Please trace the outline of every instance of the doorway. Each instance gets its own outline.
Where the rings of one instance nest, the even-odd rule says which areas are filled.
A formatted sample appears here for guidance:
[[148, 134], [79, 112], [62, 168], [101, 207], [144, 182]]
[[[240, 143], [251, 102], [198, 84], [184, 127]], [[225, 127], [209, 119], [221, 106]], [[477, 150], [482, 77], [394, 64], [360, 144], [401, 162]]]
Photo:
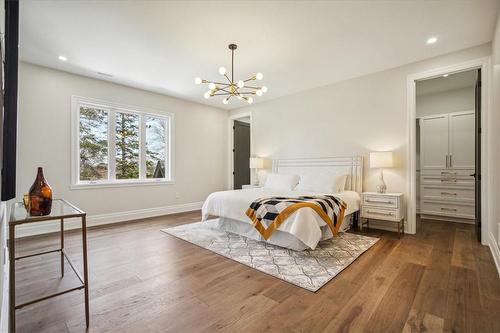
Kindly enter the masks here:
[[235, 115], [229, 117], [229, 126], [228, 139], [229, 143], [228, 166], [228, 189], [241, 189], [243, 185], [251, 184], [251, 172], [249, 162], [252, 152], [252, 117], [251, 113], [244, 113]]
[[[487, 97], [489, 58], [481, 58], [463, 63], [410, 75], [407, 80], [409, 135], [408, 143], [411, 148], [408, 155], [409, 197], [407, 201], [408, 221], [406, 232], [417, 233], [416, 223], [418, 214], [439, 216], [441, 220], [449, 220], [453, 222], [467, 222], [475, 225], [477, 239], [487, 245], [486, 228], [481, 225], [489, 211], [490, 203], [486, 194], [488, 190], [487, 147], [481, 139], [487, 132], [487, 118], [489, 111], [485, 102]], [[467, 83], [468, 95], [467, 102], [471, 109], [462, 111], [438, 113], [424, 115], [427, 119], [417, 121], [417, 100], [422, 93], [417, 91], [417, 85], [426, 82], [431, 83], [436, 79], [453, 78], [448, 83], [457, 84], [459, 78], [468, 75], [472, 79]], [[424, 132], [431, 135], [427, 139], [420, 137], [424, 126]], [[424, 181], [426, 185], [426, 194], [422, 191]], [[429, 148], [422, 148], [425, 139]], [[451, 203], [453, 197], [457, 197], [457, 202]], [[447, 185], [446, 189], [435, 185]], [[425, 167], [426, 180], [422, 175]], [[425, 208], [422, 201], [427, 201]], [[427, 158], [425, 153], [422, 149], [427, 150]], [[447, 130], [447, 135], [441, 133]], [[450, 196], [444, 199], [440, 196]], [[448, 107], [452, 104], [448, 101]]]
[[241, 189], [243, 185], [250, 184], [250, 173], [249, 162], [251, 154], [250, 153], [250, 118], [242, 118], [234, 121], [233, 128], [233, 189]]
[[416, 144], [417, 168], [416, 172], [417, 182], [417, 215], [421, 221], [444, 221], [453, 223], [480, 224], [480, 209], [476, 212], [476, 207], [480, 207], [480, 188], [476, 192], [475, 175], [480, 173], [476, 168], [476, 160], [480, 160], [480, 156], [476, 151], [476, 146], [480, 147], [480, 141], [477, 145], [476, 126], [481, 123], [475, 119], [481, 116], [477, 109], [476, 87], [480, 81], [480, 69], [453, 73], [446, 73], [439, 77], [416, 82], [416, 119], [417, 123]]

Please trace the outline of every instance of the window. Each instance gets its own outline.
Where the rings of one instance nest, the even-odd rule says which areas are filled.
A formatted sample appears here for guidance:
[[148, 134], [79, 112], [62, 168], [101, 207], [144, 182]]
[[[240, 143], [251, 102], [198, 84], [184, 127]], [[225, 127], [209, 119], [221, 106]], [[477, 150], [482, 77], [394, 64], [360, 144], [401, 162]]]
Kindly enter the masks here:
[[78, 97], [73, 97], [72, 105], [73, 109], [73, 168], [72, 183], [73, 187], [98, 186], [109, 186], [144, 183], [152, 184], [173, 182], [172, 172], [171, 131], [173, 120], [173, 114], [158, 114], [137, 108], [120, 105]]

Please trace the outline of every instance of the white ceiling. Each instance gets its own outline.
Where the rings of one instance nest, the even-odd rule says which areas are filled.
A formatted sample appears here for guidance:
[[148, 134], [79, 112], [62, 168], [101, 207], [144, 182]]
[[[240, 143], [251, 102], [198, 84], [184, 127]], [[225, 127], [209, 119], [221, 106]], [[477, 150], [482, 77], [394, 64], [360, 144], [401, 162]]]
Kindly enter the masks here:
[[[244, 78], [256, 72], [262, 72], [269, 92], [263, 96], [254, 98], [256, 103], [378, 71], [387, 69], [491, 41], [496, 21], [499, 4], [499, 0], [386, 1], [200, 1], [39, 1], [21, 0], [21, 60], [157, 92], [219, 107], [229, 109], [245, 106], [244, 101], [233, 101], [225, 107], [218, 99], [204, 100], [203, 93], [208, 89], [194, 84], [193, 78], [197, 76], [208, 79], [219, 79], [218, 66], [230, 67], [230, 53], [226, 46], [232, 42], [238, 44], [235, 62], [235, 78]], [[433, 45], [426, 45], [426, 39], [435, 35], [440, 39]], [[68, 57], [67, 63], [58, 60], [59, 54]], [[112, 77], [101, 76], [96, 72], [111, 73]]]
[[440, 77], [422, 81], [417, 82], [416, 87], [417, 96], [437, 93], [447, 91], [465, 88], [469, 88], [473, 89], [475, 85], [477, 76], [477, 71], [475, 70], [466, 71], [452, 74], [450, 74], [446, 77]]

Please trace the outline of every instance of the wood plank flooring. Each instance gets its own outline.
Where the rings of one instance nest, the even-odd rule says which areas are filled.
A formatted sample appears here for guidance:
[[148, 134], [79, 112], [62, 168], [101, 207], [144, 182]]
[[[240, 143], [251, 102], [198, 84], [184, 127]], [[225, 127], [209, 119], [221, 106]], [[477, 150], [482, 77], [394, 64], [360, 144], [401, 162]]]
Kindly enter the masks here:
[[[128, 223], [90, 229], [88, 234], [89, 254], [91, 332], [251, 332], [500, 332], [500, 281], [489, 250], [475, 241], [473, 226], [435, 221], [421, 221], [416, 236], [406, 235], [399, 240], [395, 233], [372, 230], [363, 233], [382, 238], [377, 244], [316, 293], [309, 292], [161, 232], [162, 228], [200, 220], [200, 212], [190, 212]], [[85, 332], [84, 308], [82, 292], [76, 292], [17, 310], [17, 332]], [[79, 284], [67, 264], [65, 279], [59, 279], [59, 258], [58, 253], [17, 261], [17, 291], [18, 303], [43, 294]], [[18, 255], [57, 247], [58, 235], [48, 235], [17, 240]], [[81, 238], [78, 232], [66, 232], [66, 248], [77, 264], [81, 266]]]

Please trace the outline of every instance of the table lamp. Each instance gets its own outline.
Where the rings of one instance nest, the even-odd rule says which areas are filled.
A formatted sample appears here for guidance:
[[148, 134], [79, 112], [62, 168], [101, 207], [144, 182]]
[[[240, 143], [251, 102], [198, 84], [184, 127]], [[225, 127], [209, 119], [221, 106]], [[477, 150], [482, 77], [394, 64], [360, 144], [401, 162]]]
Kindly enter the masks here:
[[250, 169], [253, 169], [257, 171], [255, 171], [254, 184], [251, 185], [259, 185], [258, 169], [263, 169], [264, 167], [264, 159], [256, 157], [250, 157]]
[[380, 175], [379, 182], [376, 187], [378, 193], [385, 193], [387, 188], [383, 178], [383, 168], [389, 168], [393, 167], [393, 153], [389, 151], [384, 152], [370, 152], [370, 168], [380, 168]]

